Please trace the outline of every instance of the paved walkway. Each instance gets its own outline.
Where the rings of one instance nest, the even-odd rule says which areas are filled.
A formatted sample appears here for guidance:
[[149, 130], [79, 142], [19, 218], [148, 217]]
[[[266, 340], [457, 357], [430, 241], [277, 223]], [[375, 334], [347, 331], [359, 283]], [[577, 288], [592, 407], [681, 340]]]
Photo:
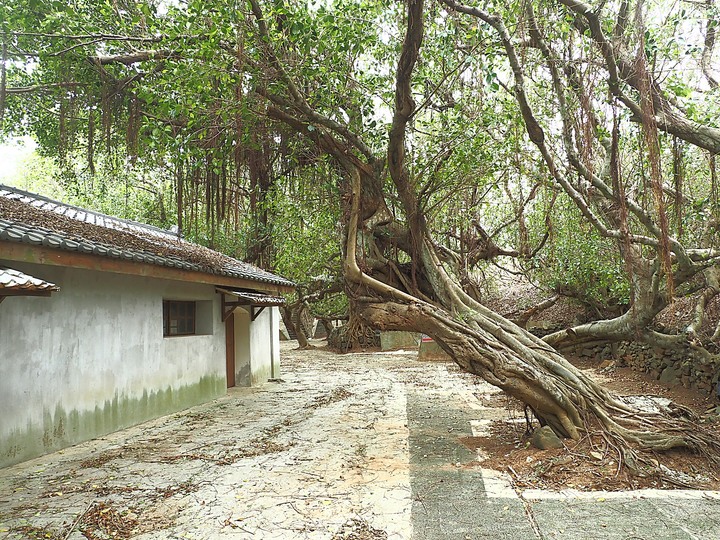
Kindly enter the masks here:
[[595, 494], [532, 492], [516, 493], [503, 477], [466, 464], [478, 458], [457, 440], [473, 434], [473, 427], [506, 411], [481, 407], [478, 398], [496, 390], [446, 364], [417, 362], [412, 354], [359, 354], [340, 356], [321, 351], [285, 350], [282, 381], [254, 389], [232, 389], [226, 398], [0, 471], [0, 538], [95, 539], [113, 538], [162, 539], [445, 539], [720, 539], [720, 494], [703, 492], [641, 492], [617, 494]]

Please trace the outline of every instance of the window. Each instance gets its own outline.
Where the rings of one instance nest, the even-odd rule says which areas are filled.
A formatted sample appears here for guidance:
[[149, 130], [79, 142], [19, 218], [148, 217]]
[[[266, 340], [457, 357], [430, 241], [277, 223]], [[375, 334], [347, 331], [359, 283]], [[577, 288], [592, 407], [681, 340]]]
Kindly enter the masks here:
[[163, 302], [163, 336], [170, 336], [194, 335], [196, 332], [196, 303], [192, 301], [172, 301], [168, 300]]

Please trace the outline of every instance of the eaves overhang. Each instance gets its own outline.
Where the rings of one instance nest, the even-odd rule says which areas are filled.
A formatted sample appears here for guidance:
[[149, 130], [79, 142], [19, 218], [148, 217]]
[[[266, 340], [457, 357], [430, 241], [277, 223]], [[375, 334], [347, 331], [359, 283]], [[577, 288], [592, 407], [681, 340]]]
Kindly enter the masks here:
[[234, 288], [248, 288], [274, 294], [291, 293], [296, 287], [289, 281], [285, 284], [264, 282], [245, 278], [198, 271], [179, 265], [175, 267], [163, 266], [120, 257], [105, 257], [92, 254], [69, 251], [41, 246], [4, 241], [0, 241], [0, 260], [13, 261], [83, 269], [180, 281], [223, 286]]
[[[226, 321], [236, 308], [241, 307], [250, 307], [251, 320], [255, 320], [265, 307], [272, 307], [285, 305], [287, 301], [281, 296], [276, 296], [256, 291], [230, 289], [222, 287], [216, 287], [216, 292], [220, 293], [222, 300], [221, 304], [222, 316], [222, 320]], [[234, 300], [227, 300], [225, 296], [230, 296]]]
[[0, 302], [10, 296], [35, 296], [48, 297], [53, 293], [58, 291], [59, 287], [53, 283], [49, 282], [12, 268], [0, 266]]

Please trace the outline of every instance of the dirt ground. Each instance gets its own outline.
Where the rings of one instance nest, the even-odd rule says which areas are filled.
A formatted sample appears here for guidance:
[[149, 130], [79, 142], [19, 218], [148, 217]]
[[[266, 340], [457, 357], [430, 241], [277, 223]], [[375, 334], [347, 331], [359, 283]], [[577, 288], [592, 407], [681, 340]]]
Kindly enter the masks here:
[[[482, 465], [510, 474], [518, 487], [560, 490], [569, 487], [580, 490], [623, 490], [644, 488], [671, 489], [690, 487], [706, 489], [720, 489], [719, 467], [707, 459], [684, 451], [671, 451], [650, 459], [648, 470], [642, 475], [629, 475], [618, 468], [618, 454], [601, 436], [592, 435], [577, 443], [565, 440], [565, 449], [540, 451], [529, 447], [526, 424], [520, 403], [507, 402], [505, 406], [512, 415], [512, 420], [495, 422], [483, 437], [466, 442], [469, 446], [480, 448], [488, 458]], [[605, 366], [602, 362], [586, 358], [568, 357], [570, 361], [617, 394], [625, 396], [641, 396], [670, 401], [688, 408], [703, 418], [708, 428], [720, 435], [720, 403], [714, 395], [704, 395], [680, 385], [670, 386], [662, 384], [643, 373], [627, 367]], [[490, 291], [486, 305], [510, 318], [549, 296], [522, 277], [502, 271], [496, 280], [497, 291]], [[555, 329], [569, 327], [592, 316], [579, 305], [568, 298], [561, 298], [556, 304], [537, 315], [544, 325]], [[691, 322], [694, 312], [692, 299], [679, 299], [661, 313], [657, 321], [669, 329], [683, 329]], [[720, 300], [715, 299], [707, 308], [707, 317], [703, 329], [704, 335], [712, 332], [715, 323], [720, 317]]]
[[[474, 438], [463, 443], [483, 451], [487, 458], [481, 466], [510, 474], [516, 486], [523, 488], [560, 490], [570, 487], [582, 491], [596, 490], [617, 491], [647, 488], [660, 489], [690, 488], [716, 490], [720, 489], [719, 466], [706, 457], [683, 450], [675, 450], [651, 457], [645, 471], [639, 474], [631, 474], [619, 467], [619, 454], [598, 434], [592, 434], [577, 442], [566, 440], [564, 449], [537, 450], [530, 445], [527, 424], [521, 404], [505, 397], [505, 406], [511, 419], [492, 423], [487, 436]], [[694, 390], [677, 385], [672, 387], [651, 379], [647, 374], [628, 368], [603, 368], [603, 363], [586, 359], [568, 358], [578, 367], [586, 371], [608, 388], [619, 395], [668, 399], [690, 409], [703, 418], [708, 428], [720, 434], [716, 407], [718, 403], [714, 396], [701, 395]]]

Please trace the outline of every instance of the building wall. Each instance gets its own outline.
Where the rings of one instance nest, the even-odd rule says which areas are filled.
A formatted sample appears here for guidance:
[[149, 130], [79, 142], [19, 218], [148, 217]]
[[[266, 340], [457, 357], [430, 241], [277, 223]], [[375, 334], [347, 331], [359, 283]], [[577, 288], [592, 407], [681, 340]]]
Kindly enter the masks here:
[[266, 381], [271, 378], [279, 378], [280, 374], [279, 357], [279, 311], [278, 307], [268, 308], [264, 309], [250, 326], [251, 365], [250, 384], [255, 385]]
[[250, 314], [243, 308], [238, 308], [234, 310], [235, 337], [235, 378], [237, 386], [251, 386], [251, 359], [250, 336]]
[[236, 309], [234, 313], [236, 334], [235, 347], [235, 358], [236, 382], [237, 386], [253, 386], [264, 383], [269, 379], [279, 377], [280, 371], [279, 360], [279, 311], [277, 307], [266, 307], [253, 322], [248, 310], [242, 307]]
[[[0, 307], [0, 468], [215, 398], [226, 391], [224, 326], [220, 317], [219, 297], [213, 286], [56, 267], [8, 262], [8, 266], [57, 284], [61, 290], [50, 297], [7, 297]], [[163, 338], [163, 299], [198, 301], [199, 330], [207, 335]]]

